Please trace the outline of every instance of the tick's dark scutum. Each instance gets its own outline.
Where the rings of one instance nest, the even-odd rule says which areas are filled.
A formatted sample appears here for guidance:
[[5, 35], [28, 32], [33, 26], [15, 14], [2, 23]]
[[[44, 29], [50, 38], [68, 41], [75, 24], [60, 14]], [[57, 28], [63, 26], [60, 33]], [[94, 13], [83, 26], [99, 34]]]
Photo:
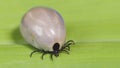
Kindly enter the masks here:
[[54, 52], [55, 51], [58, 51], [60, 46], [59, 43], [55, 43], [53, 47]]

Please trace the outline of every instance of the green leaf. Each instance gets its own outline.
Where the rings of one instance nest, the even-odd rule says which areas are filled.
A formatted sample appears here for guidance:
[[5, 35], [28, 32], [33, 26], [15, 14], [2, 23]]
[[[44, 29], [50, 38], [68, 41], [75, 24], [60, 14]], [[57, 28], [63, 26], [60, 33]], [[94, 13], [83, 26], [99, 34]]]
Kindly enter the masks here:
[[[120, 66], [120, 38], [120, 5], [120, 1], [118, 0], [67, 0], [39, 0], [1, 0], [0, 3], [0, 68], [51, 68], [119, 68]], [[25, 41], [21, 35], [19, 30], [19, 26], [21, 22], [21, 20], [25, 12], [26, 12], [31, 8], [36, 6], [46, 6], [54, 9], [58, 11], [63, 17], [64, 18], [67, 32], [67, 40], [74, 40], [76, 43], [76, 45], [72, 46], [71, 47], [70, 55], [62, 53], [60, 55], [58, 58], [54, 57], [53, 61], [50, 60], [49, 55], [45, 55], [43, 60], [41, 60], [41, 54], [39, 53], [35, 53], [31, 59], [28, 55], [35, 49]]]

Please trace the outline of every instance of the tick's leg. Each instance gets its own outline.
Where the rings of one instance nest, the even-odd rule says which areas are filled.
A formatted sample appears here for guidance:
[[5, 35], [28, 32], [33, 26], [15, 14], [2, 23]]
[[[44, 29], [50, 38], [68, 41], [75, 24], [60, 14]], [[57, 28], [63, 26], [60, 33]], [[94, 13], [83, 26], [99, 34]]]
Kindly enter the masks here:
[[63, 49], [71, 50], [70, 49], [70, 45], [72, 45], [76, 43], [72, 40], [70, 40], [66, 42], [62, 48]]
[[36, 52], [41, 52], [41, 50], [36, 50], [30, 53], [30, 57], [32, 57], [32, 55]]
[[42, 61], [44, 56], [44, 55], [48, 53], [43, 52], [42, 56], [41, 57]]
[[66, 50], [70, 51], [70, 46], [66, 46], [65, 49]]
[[72, 45], [76, 43], [72, 40], [67, 41], [64, 45], [67, 46], [69, 45], [67, 44]]
[[67, 53], [68, 55], [69, 53], [67, 50], [63, 50], [63, 52]]
[[53, 54], [50, 54], [50, 57], [53, 62]]

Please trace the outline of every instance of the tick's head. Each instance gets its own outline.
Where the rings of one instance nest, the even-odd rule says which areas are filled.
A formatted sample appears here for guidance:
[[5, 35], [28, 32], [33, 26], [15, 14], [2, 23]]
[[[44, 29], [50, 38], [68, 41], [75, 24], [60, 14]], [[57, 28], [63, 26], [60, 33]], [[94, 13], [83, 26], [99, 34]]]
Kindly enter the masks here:
[[57, 58], [59, 55], [59, 53], [60, 49], [59, 51], [60, 45], [59, 43], [55, 43], [53, 47], [53, 53]]

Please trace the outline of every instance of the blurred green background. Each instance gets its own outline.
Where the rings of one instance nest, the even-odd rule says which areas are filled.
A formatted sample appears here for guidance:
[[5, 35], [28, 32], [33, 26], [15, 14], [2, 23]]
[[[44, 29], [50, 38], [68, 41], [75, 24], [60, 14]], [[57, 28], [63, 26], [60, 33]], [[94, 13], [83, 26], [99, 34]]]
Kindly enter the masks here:
[[[0, 68], [74, 68], [120, 68], [120, 1], [118, 0], [49, 0], [51, 1], [45, 0], [0, 0]], [[35, 49], [25, 42], [25, 41], [22, 37], [19, 31], [19, 27], [21, 20], [22, 17], [26, 11], [35, 6], [44, 6], [52, 8], [58, 11], [63, 17], [64, 18], [67, 31], [67, 40], [71, 39], [75, 41], [76, 41], [76, 45], [72, 46], [71, 47], [70, 55], [69, 55], [62, 53], [60, 55], [57, 59], [55, 56], [53, 61], [50, 60], [49, 55], [44, 56], [44, 60], [41, 60], [40, 56], [42, 55], [39, 53], [35, 53], [31, 59], [28, 55]]]

